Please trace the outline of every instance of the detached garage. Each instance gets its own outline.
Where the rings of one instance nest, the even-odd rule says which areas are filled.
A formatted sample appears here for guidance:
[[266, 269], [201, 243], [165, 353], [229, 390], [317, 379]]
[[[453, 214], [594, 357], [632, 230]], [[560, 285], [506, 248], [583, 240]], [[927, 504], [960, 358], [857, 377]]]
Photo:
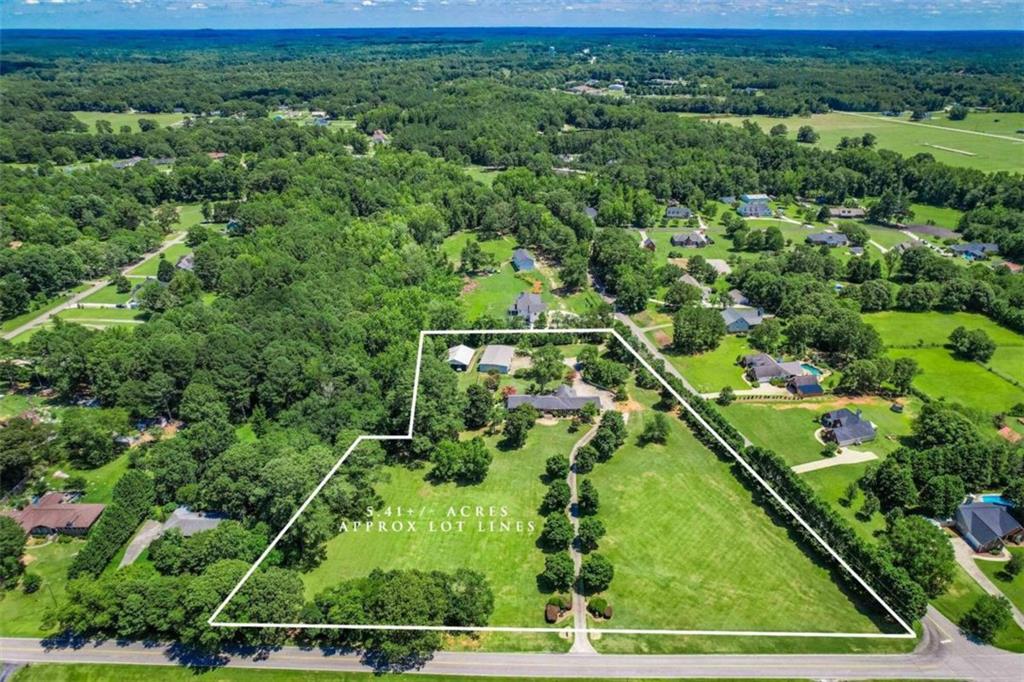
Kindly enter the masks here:
[[515, 351], [514, 347], [505, 345], [489, 345], [484, 348], [483, 353], [477, 367], [477, 371], [485, 373], [494, 371], [500, 374], [507, 374], [511, 370], [511, 366]]

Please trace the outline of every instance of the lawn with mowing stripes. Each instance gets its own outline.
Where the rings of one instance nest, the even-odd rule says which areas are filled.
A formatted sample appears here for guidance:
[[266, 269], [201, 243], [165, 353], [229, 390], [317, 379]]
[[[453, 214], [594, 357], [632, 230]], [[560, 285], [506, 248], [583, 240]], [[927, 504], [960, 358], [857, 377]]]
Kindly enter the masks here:
[[881, 512], [875, 512], [870, 519], [865, 521], [857, 516], [857, 512], [862, 507], [864, 500], [863, 492], [858, 489], [855, 495], [848, 505], [841, 504], [840, 499], [844, 497], [848, 485], [860, 479], [872, 462], [846, 464], [803, 473], [799, 476], [825, 501], [832, 505], [834, 511], [840, 516], [865, 540], [873, 543], [878, 542], [874, 534], [885, 529], [885, 520]]
[[[465, 567], [485, 573], [495, 596], [495, 608], [489, 626], [545, 627], [543, 612], [548, 595], [539, 592], [536, 580], [544, 565], [544, 555], [535, 545], [544, 520], [537, 511], [547, 487], [542, 480], [545, 459], [555, 454], [568, 455], [574, 443], [583, 435], [582, 431], [571, 433], [567, 420], [554, 425], [535, 425], [521, 450], [503, 451], [497, 446], [498, 436], [485, 438], [494, 456], [487, 478], [479, 485], [434, 484], [425, 478], [430, 468], [387, 467], [388, 482], [376, 486], [384, 504], [376, 509], [372, 521], [389, 523], [411, 518], [416, 528], [399, 531], [355, 530], [340, 533], [327, 544], [325, 561], [303, 576], [307, 599], [342, 580], [368, 575], [373, 569], [412, 569], [449, 571]], [[484, 633], [480, 645], [493, 649], [518, 645], [515, 638], [499, 633]], [[523, 638], [523, 646], [559, 647], [557, 638], [539, 634]], [[446, 521], [463, 522], [462, 530], [442, 526]], [[398, 510], [412, 509], [412, 516], [398, 516]], [[471, 516], [460, 516], [464, 506]], [[503, 521], [511, 525], [505, 529], [498, 524]], [[504, 517], [500, 516], [503, 507], [508, 511]], [[451, 517], [451, 508], [460, 513]]]
[[989, 171], [1007, 170], [1019, 172], [1022, 168], [1021, 156], [1024, 152], [1024, 139], [1018, 141], [987, 137], [956, 130], [945, 130], [935, 127], [946, 122], [936, 122], [931, 125], [901, 123], [891, 118], [876, 114], [858, 115], [849, 113], [833, 112], [805, 117], [778, 118], [763, 116], [724, 116], [702, 117], [719, 123], [738, 126], [746, 119], [756, 123], [765, 131], [780, 123], [788, 127], [788, 139], [794, 139], [800, 126], [809, 125], [821, 136], [815, 146], [825, 149], [834, 149], [843, 137], [860, 137], [869, 132], [876, 135], [876, 147], [892, 150], [908, 157], [927, 152], [937, 160], [950, 165]]
[[968, 329], [983, 329], [998, 346], [1017, 346], [1024, 347], [1024, 337], [1005, 327], [999, 325], [983, 315], [963, 312], [947, 313], [935, 311], [923, 313], [887, 311], [864, 315], [863, 319], [874, 327], [881, 335], [883, 343], [888, 346], [945, 345], [951, 332], [958, 326], [963, 326]]
[[671, 417], [667, 443], [639, 446], [637, 439], [658, 398], [656, 392], [636, 390], [635, 397], [646, 409], [630, 414], [627, 442], [609, 461], [598, 465], [588, 477], [594, 482], [602, 503], [597, 516], [608, 529], [597, 550], [609, 558], [615, 566], [615, 577], [605, 596], [614, 609], [614, 618], [596, 627], [879, 633], [879, 626], [869, 614], [875, 606], [859, 605], [838, 586], [830, 570], [803, 550], [785, 528], [786, 520], [770, 517], [731, 471], [731, 467], [700, 444], [679, 418]]
[[80, 121], [88, 126], [90, 134], [98, 132], [96, 127], [97, 121], [104, 120], [110, 123], [115, 133], [124, 125], [130, 126], [133, 132], [139, 132], [138, 123], [139, 119], [148, 119], [154, 121], [161, 127], [166, 127], [184, 120], [186, 114], [164, 113], [157, 113], [153, 114], [145, 113], [107, 112], [77, 111], [71, 113]]
[[119, 304], [126, 303], [131, 297], [131, 292], [119, 293], [115, 285], [108, 285], [93, 294], [83, 299], [84, 303], [109, 304]]

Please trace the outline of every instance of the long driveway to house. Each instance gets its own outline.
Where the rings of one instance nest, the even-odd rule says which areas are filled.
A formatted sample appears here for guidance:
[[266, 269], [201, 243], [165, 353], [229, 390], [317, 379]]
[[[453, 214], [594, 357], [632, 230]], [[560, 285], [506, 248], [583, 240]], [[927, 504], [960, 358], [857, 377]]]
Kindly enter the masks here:
[[[975, 560], [976, 554], [959, 535], [953, 535], [951, 538], [957, 562], [988, 594], [999, 597], [1006, 596], [979, 567]], [[1024, 615], [1018, 607], [1011, 603], [1011, 610], [1014, 620], [1020, 627], [1024, 629]], [[1024, 678], [1024, 666], [1021, 671]], [[983, 558], [979, 560], [990, 560]]]
[[[566, 512], [574, 530], [574, 540], [570, 547], [570, 555], [573, 561], [575, 573], [578, 577], [582, 563], [582, 556], [575, 541], [579, 531], [579, 506], [577, 482], [577, 474], [575, 470], [576, 457], [580, 449], [588, 444], [594, 438], [600, 423], [596, 420], [590, 429], [576, 442], [569, 455], [570, 469], [567, 475], [567, 481], [571, 493], [570, 502], [567, 508]], [[586, 599], [579, 589], [580, 585], [577, 580], [572, 593], [572, 607], [575, 631], [571, 653], [588, 654], [596, 653], [589, 639], [587, 632], [588, 627], [586, 605]]]
[[[46, 311], [22, 325], [3, 334], [4, 340], [10, 340], [25, 332], [47, 323], [62, 311], [77, 307], [79, 303], [89, 296], [101, 290], [110, 283], [109, 279], [91, 281], [89, 288], [75, 294], [65, 302]], [[161, 244], [159, 248], [144, 255], [140, 260], [122, 268], [121, 273], [127, 276], [128, 272], [155, 258], [171, 247], [182, 242], [187, 234], [182, 231]], [[114, 320], [120, 323], [125, 320]]]

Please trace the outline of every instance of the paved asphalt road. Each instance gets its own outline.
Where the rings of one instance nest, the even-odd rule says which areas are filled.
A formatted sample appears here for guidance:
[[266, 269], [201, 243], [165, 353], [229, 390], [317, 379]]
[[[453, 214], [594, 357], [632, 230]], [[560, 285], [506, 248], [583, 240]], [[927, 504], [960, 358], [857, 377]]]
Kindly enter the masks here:
[[[440, 652], [414, 672], [475, 677], [502, 676], [538, 677], [651, 678], [719, 677], [833, 679], [952, 679], [994, 682], [1019, 682], [1024, 676], [1024, 656], [973, 643], [962, 637], [948, 620], [930, 608], [921, 642], [912, 654], [778, 655], [737, 654], [675, 655], [630, 655], [450, 652]], [[36, 639], [0, 638], [0, 659], [9, 663], [38, 663], [47, 662], [161, 665], [182, 665], [171, 649], [162, 645], [136, 643], [121, 645], [111, 642], [49, 647]], [[357, 655], [333, 655], [317, 649], [282, 647], [262, 657], [234, 656], [221, 661], [224, 666], [244, 668], [342, 671], [370, 671]]]
[[[3, 339], [10, 340], [27, 331], [46, 323], [56, 316], [59, 312], [77, 307], [82, 300], [97, 292], [109, 284], [108, 278], [91, 282], [88, 288], [75, 294], [65, 302], [43, 313], [22, 325], [3, 334]], [[172, 246], [181, 242], [186, 238], [186, 233], [181, 233], [171, 239], [164, 241], [158, 249], [146, 254], [139, 260], [122, 269], [122, 274], [126, 274], [130, 271], [158, 256]]]

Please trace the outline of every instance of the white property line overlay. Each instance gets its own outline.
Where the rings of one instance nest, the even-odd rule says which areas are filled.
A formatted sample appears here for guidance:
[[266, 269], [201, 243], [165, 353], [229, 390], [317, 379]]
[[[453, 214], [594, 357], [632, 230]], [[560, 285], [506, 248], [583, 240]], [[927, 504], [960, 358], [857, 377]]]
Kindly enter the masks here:
[[426, 631], [501, 632], [541, 632], [551, 634], [570, 632], [584, 634], [591, 630], [584, 628], [554, 628], [499, 626], [450, 626], [375, 624], [323, 624], [297, 623], [217, 622], [217, 618], [309, 505], [321, 491], [355, 448], [365, 441], [412, 440], [424, 344], [426, 336], [447, 336], [529, 334], [609, 334], [621, 343], [639, 362], [732, 456], [853, 578], [905, 629], [904, 633], [867, 633], [709, 630], [598, 628], [593, 631], [609, 634], [689, 635], [833, 638], [917, 638], [914, 630], [761, 476], [617, 331], [611, 328], [569, 328], [555, 329], [422, 330], [419, 336], [408, 430], [404, 435], [359, 435], [324, 477], [209, 618], [207, 624], [214, 627], [360, 630], [364, 629]]

